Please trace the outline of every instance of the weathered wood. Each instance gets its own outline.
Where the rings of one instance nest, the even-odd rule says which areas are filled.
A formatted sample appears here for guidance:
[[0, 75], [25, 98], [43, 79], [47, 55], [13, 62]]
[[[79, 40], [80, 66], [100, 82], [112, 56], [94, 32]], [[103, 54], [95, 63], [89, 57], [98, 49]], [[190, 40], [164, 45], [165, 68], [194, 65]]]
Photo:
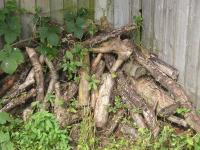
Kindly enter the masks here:
[[111, 69], [113, 65], [116, 60], [114, 55], [112, 54], [107, 53], [103, 54], [103, 55], [106, 66], [106, 67], [111, 73]]
[[88, 79], [90, 71], [89, 65], [90, 67], [90, 62], [89, 53], [87, 53], [84, 57], [83, 64], [84, 62], [84, 66], [81, 68], [80, 73], [80, 77], [79, 90], [79, 94], [78, 105], [80, 106], [84, 106], [89, 105], [90, 100], [89, 89], [89, 84]]
[[50, 16], [50, 0], [36, 0], [36, 1], [37, 8], [38, 6], [41, 10], [41, 15], [44, 16]]
[[118, 0], [114, 0], [114, 27], [120, 27], [125, 25], [129, 23], [130, 23], [130, 19], [129, 21], [131, 13], [130, 8], [131, 8], [130, 5], [130, 0], [122, 0], [124, 1]]
[[120, 127], [120, 131], [124, 134], [131, 136], [130, 137], [134, 139], [137, 138], [138, 134], [137, 130], [134, 128], [130, 126], [123, 124], [121, 124]]
[[91, 73], [95, 73], [97, 71], [97, 67], [99, 63], [100, 62], [103, 55], [102, 53], [99, 53], [93, 61], [92, 64], [91, 69]]
[[55, 0], [57, 1], [53, 0], [50, 0], [50, 15], [52, 20], [57, 23], [62, 24], [63, 24], [63, 20], [64, 22], [63, 18], [64, 10], [63, 11], [64, 5], [64, 1], [62, 0]]
[[77, 12], [77, 1], [79, 0], [64, 0], [64, 10], [67, 12]]
[[70, 82], [68, 85], [66, 90], [63, 95], [63, 98], [65, 102], [69, 102], [69, 100], [73, 98], [77, 93], [78, 91], [78, 87], [77, 83], [73, 82]]
[[170, 77], [175, 80], [179, 79], [178, 78], [179, 73], [178, 70], [165, 62], [158, 58], [153, 56], [154, 57], [150, 57], [150, 59], [156, 66], [157, 64], [158, 69], [162, 71], [164, 73]]
[[2, 80], [1, 80], [0, 84], [1, 88], [0, 93], [0, 97], [2, 97], [7, 91], [8, 90], [13, 86], [15, 81], [16, 81], [17, 77], [17, 75], [15, 74], [13, 75], [9, 75]]
[[177, 83], [155, 67], [153, 65], [151, 61], [150, 61], [141, 54], [141, 52], [136, 49], [135, 49], [134, 53], [135, 55], [135, 59], [147, 69], [155, 79], [158, 82], [164, 87], [171, 93], [173, 94], [177, 102], [180, 102], [181, 106], [190, 110], [190, 112], [186, 113], [184, 117], [185, 117], [186, 121], [195, 131], [200, 132], [200, 118], [196, 113], [195, 108], [189, 100], [189, 99], [182, 87]]
[[157, 112], [159, 116], [164, 117], [174, 114], [179, 106], [180, 105], [170, 97], [161, 87], [157, 86], [152, 78], [148, 77], [144, 77], [137, 80], [135, 80], [132, 78], [131, 80], [134, 85], [136, 92], [145, 100], [147, 104], [153, 108], [156, 103], [158, 103], [156, 108], [156, 112]]
[[36, 99], [42, 101], [43, 101], [44, 97], [44, 80], [42, 67], [39, 61], [38, 55], [37, 54], [33, 48], [30, 48], [26, 47], [26, 51], [30, 59], [34, 69], [35, 74], [35, 78], [37, 85], [37, 95]]
[[[3, 40], [1, 36], [0, 37], [0, 49], [3, 48]], [[4, 7], [4, 1], [2, 0], [0, 0], [0, 9]]]
[[110, 104], [110, 99], [112, 91], [114, 84], [114, 80], [111, 75], [112, 74], [103, 74], [102, 77], [102, 85], [100, 86], [98, 100], [97, 98], [96, 105], [94, 112], [94, 119], [96, 127], [100, 127], [101, 128], [105, 126], [108, 120], [108, 108]]
[[132, 21], [133, 21], [133, 16], [141, 16], [141, 11], [140, 13], [142, 5], [142, 0], [130, 0], [130, 5], [129, 6], [131, 10], [129, 11], [131, 11], [131, 15], [129, 15], [129, 20]]
[[175, 116], [168, 116], [170, 117], [165, 118], [171, 122], [181, 126], [187, 128], [188, 126], [187, 122], [183, 119], [179, 118]]
[[135, 105], [135, 107], [141, 110], [144, 117], [149, 128], [151, 129], [152, 133], [154, 136], [155, 138], [158, 135], [160, 128], [157, 121], [155, 114], [151, 108], [146, 104], [144, 99], [143, 99], [136, 93], [132, 84], [130, 84], [130, 81], [128, 79], [127, 80], [123, 74], [119, 74], [117, 80], [117, 85], [118, 93], [124, 100], [128, 101], [134, 105]]
[[130, 76], [135, 78], [136, 79], [137, 79], [147, 74], [147, 71], [143, 66], [132, 60], [131, 60], [125, 64], [124, 65], [122, 69], [126, 74]]

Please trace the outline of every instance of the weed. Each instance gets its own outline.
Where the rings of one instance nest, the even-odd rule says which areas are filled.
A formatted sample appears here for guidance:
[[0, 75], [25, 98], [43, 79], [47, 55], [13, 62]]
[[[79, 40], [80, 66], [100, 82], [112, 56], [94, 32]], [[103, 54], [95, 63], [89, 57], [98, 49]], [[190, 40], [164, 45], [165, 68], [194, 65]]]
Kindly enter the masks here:
[[134, 41], [137, 45], [141, 45], [141, 36], [142, 24], [143, 20], [141, 16], [134, 16], [133, 19], [136, 26], [136, 27], [133, 34]]
[[126, 105], [124, 104], [119, 96], [115, 96], [114, 102], [114, 106], [113, 107], [109, 107], [109, 112], [115, 113], [120, 109], [126, 108]]
[[100, 82], [100, 81], [96, 79], [95, 75], [91, 75], [93, 76], [88, 77], [89, 86], [89, 90], [96, 90], [98, 85]]
[[191, 111], [190, 110], [186, 108], [177, 108], [176, 111], [176, 113], [182, 116], [183, 116], [187, 113]]

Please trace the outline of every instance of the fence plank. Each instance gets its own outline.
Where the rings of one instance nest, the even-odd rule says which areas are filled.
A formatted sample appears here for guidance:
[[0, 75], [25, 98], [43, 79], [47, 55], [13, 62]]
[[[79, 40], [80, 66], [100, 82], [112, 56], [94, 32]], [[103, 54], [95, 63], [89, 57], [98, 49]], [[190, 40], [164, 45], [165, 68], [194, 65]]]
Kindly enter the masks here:
[[130, 0], [115, 0], [114, 3], [114, 27], [118, 27], [128, 24], [130, 21], [130, 14], [131, 16], [130, 9]]
[[95, 0], [95, 19], [98, 20], [103, 16], [106, 16], [108, 20], [111, 24], [114, 24], [114, 18], [113, 14], [114, 16], [113, 12], [114, 14], [114, 9], [113, 4], [114, 6], [114, 0]]
[[[197, 86], [197, 97], [196, 97], [196, 101], [197, 101], [197, 108], [200, 108], [200, 78], [197, 78], [198, 81], [197, 81], [198, 86]], [[200, 76], [200, 54], [199, 54], [199, 58], [198, 58], [199, 62], [198, 62], [198, 75], [197, 75], [198, 77]], [[199, 39], [199, 52], [200, 52], [200, 39]], [[200, 7], [200, 6], [199, 6]], [[200, 9], [200, 8], [199, 9]]]
[[4, 1], [2, 0], [0, 0], [0, 8], [3, 8], [4, 6]]
[[64, 10], [67, 11], [73, 12], [77, 12], [77, 0], [64, 0]]
[[[2, 0], [0, 0], [0, 9], [4, 7], [4, 1]], [[0, 50], [3, 46], [3, 40], [0, 36]]]
[[50, 3], [50, 15], [52, 20], [60, 24], [63, 24], [63, 14], [64, 14], [63, 10], [64, 6], [63, 8], [64, 4], [64, 1], [62, 0], [58, 0], [54, 1], [56, 0], [51, 0]]
[[133, 16], [141, 16], [141, 11], [140, 13], [142, 5], [141, 4], [142, 0], [131, 0], [130, 2], [130, 6], [129, 7], [131, 8], [130, 12], [131, 10], [131, 15], [128, 17], [130, 17], [129, 20], [132, 21], [133, 21]]
[[78, 9], [83, 8], [87, 8], [88, 10], [89, 6], [89, 0], [78, 0], [77, 4], [78, 2]]
[[175, 41], [175, 45], [174, 52], [175, 50], [174, 57], [174, 65], [179, 71], [180, 72], [179, 77], [179, 81], [180, 83], [184, 83], [185, 64], [186, 47], [187, 39], [187, 28], [188, 24], [189, 6], [190, 0], [178, 0], [177, 3], [177, 9], [176, 7], [177, 12], [177, 16], [175, 20], [176, 22], [176, 28]]
[[22, 33], [21, 38], [24, 39], [25, 39], [31, 36], [32, 34], [34, 24], [33, 23], [33, 15], [35, 12], [35, 0], [28, 0], [30, 1], [25, 0], [21, 0], [20, 5], [21, 9], [24, 9], [28, 12], [25, 14], [21, 15], [22, 31]]
[[[197, 90], [197, 82], [199, 82], [198, 75], [199, 48], [200, 30], [200, 18], [199, 20], [200, 12], [200, 1], [198, 0], [191, 0], [190, 5], [189, 17], [188, 30], [187, 35], [188, 33], [187, 40], [187, 50], [186, 55], [185, 82], [185, 86], [192, 99], [192, 100], [196, 99], [195, 94], [196, 96]], [[198, 104], [199, 106], [199, 102], [198, 100]]]
[[41, 14], [44, 16], [50, 16], [50, 0], [36, 0], [36, 6], [40, 8], [41, 8]]
[[143, 24], [142, 41], [143, 44], [146, 48], [151, 49], [153, 46], [153, 39], [154, 35], [153, 34], [154, 30], [153, 32], [154, 18], [154, 0], [142, 0], [142, 10]]

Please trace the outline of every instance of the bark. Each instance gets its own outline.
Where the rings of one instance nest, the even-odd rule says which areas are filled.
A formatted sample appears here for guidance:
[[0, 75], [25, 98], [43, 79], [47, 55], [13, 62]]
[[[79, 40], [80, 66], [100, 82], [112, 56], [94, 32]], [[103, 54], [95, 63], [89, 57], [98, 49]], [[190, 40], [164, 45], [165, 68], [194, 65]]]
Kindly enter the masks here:
[[118, 75], [117, 83], [118, 93], [122, 98], [123, 99], [130, 102], [132, 104], [138, 109], [142, 110], [142, 113], [145, 119], [148, 126], [151, 130], [155, 138], [158, 134], [160, 129], [155, 114], [151, 108], [146, 104], [144, 99], [143, 99], [135, 92], [134, 88], [128, 79], [127, 79], [122, 73]]
[[130, 40], [124, 39], [126, 40], [122, 40], [118, 38], [114, 38], [116, 39], [113, 39], [109, 41], [105, 42], [100, 45], [100, 47], [96, 48], [92, 48], [93, 52], [100, 53], [114, 53], [118, 55], [118, 57], [116, 61], [113, 65], [111, 69], [111, 72], [116, 72], [117, 70], [123, 63], [125, 61], [129, 58], [132, 53], [133, 46]]
[[147, 71], [143, 66], [132, 60], [130, 60], [130, 61], [125, 64], [124, 63], [123, 70], [127, 75], [128, 75], [135, 78], [136, 79], [137, 79], [147, 74]]
[[68, 86], [65, 92], [64, 93], [63, 97], [65, 102], [69, 102], [69, 100], [73, 98], [77, 93], [78, 91], [78, 87], [77, 83], [73, 82], [70, 82], [68, 85]]
[[15, 81], [17, 77], [16, 75], [9, 75], [3, 79], [0, 83], [1, 88], [0, 91], [0, 97], [1, 97], [13, 86]]
[[[98, 65], [96, 71], [94, 75], [97, 80], [100, 80], [105, 68], [105, 62], [101, 60]], [[97, 89], [93, 89], [91, 92], [91, 106], [94, 110], [95, 107], [97, 98], [98, 98], [99, 92], [98, 87]]]
[[114, 116], [110, 122], [109, 123], [109, 128], [106, 132], [105, 134], [107, 135], [105, 136], [109, 136], [115, 131], [123, 117], [124, 117], [125, 111], [126, 110], [119, 110]]
[[151, 55], [150, 60], [151, 61], [157, 66], [159, 70], [160, 70], [174, 80], [177, 80], [179, 75], [179, 73], [177, 69], [168, 64], [157, 57], [154, 56], [156, 55]]
[[97, 36], [93, 37], [92, 38], [85, 41], [84, 44], [85, 45], [94, 47], [92, 46], [99, 44], [108, 40], [112, 38], [118, 37], [120, 35], [124, 33], [127, 33], [133, 31], [135, 29], [135, 25], [126, 25], [128, 26], [124, 26], [117, 29], [115, 29], [107, 33], [103, 33]]
[[110, 99], [112, 91], [114, 85], [114, 81], [111, 75], [112, 74], [103, 74], [102, 79], [102, 85], [100, 87], [99, 94], [98, 98], [96, 102], [96, 106], [94, 112], [94, 119], [96, 126], [101, 128], [105, 126], [108, 120], [108, 108], [110, 104]]
[[144, 77], [137, 80], [134, 80], [132, 77], [131, 80], [134, 85], [135, 90], [146, 102], [149, 106], [153, 108], [156, 103], [157, 103], [156, 111], [159, 116], [164, 117], [169, 116], [175, 113], [177, 108], [179, 107], [179, 103], [178, 103], [169, 96], [162, 88], [157, 85], [151, 77]]
[[92, 63], [91, 69], [91, 73], [95, 73], [97, 71], [97, 67], [102, 58], [103, 54], [101, 53], [99, 53]]
[[106, 67], [111, 73], [111, 69], [113, 65], [116, 60], [114, 55], [112, 54], [107, 53], [103, 54], [103, 55], [106, 66]]
[[171, 93], [172, 93], [175, 98], [176, 102], [180, 102], [181, 106], [185, 108], [190, 110], [190, 112], [187, 112], [184, 116], [186, 121], [190, 126], [190, 127], [194, 129], [195, 131], [200, 132], [200, 118], [197, 114], [195, 108], [189, 100], [189, 99], [182, 87], [172, 79], [165, 74], [161, 71], [147, 58], [145, 58], [145, 57], [139, 50], [135, 49], [134, 51], [135, 59], [148, 70], [155, 79], [158, 82], [164, 87]]
[[132, 138], [134, 139], [138, 137], [138, 133], [136, 129], [130, 126], [123, 124], [121, 125], [120, 126], [120, 131], [124, 134], [128, 135]]
[[171, 122], [183, 127], [187, 128], [188, 126], [187, 122], [185, 120], [175, 116], [170, 116], [165, 119], [169, 120]]
[[44, 99], [44, 80], [42, 67], [39, 61], [38, 55], [37, 54], [33, 48], [26, 47], [26, 52], [27, 52], [33, 66], [35, 74], [35, 78], [37, 85], [37, 95], [36, 100], [38, 100], [43, 101]]
[[13, 99], [0, 110], [0, 112], [4, 112], [3, 111], [7, 112], [16, 107], [17, 106], [21, 105], [22, 104], [27, 103], [25, 102], [31, 98], [36, 96], [36, 91], [37, 90], [33, 89], [28, 92], [26, 92], [20, 95], [20, 96]]
[[87, 53], [83, 61], [83, 64], [86, 65], [82, 67], [80, 71], [80, 77], [79, 90], [79, 94], [78, 105], [81, 106], [85, 106], [89, 105], [90, 99], [89, 88], [89, 84], [88, 79], [90, 71], [89, 67], [90, 65], [90, 61], [89, 54]]

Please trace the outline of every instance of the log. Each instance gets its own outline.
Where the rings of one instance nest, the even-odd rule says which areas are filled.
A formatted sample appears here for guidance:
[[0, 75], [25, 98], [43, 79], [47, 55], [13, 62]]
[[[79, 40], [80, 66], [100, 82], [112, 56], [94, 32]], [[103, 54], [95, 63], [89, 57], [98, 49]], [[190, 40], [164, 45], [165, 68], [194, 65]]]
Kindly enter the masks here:
[[171, 115], [174, 114], [179, 107], [179, 103], [178, 103], [167, 94], [162, 88], [157, 85], [151, 77], [144, 77], [137, 80], [131, 78], [131, 80], [134, 86], [135, 90], [146, 102], [152, 109], [157, 102], [156, 113], [161, 117], [166, 117]]
[[[96, 69], [97, 67], [96, 71], [94, 75], [97, 80], [100, 80], [105, 68], [105, 63], [102, 59], [97, 66]], [[97, 89], [93, 89], [91, 92], [91, 106], [94, 110], [95, 109], [96, 103], [99, 93], [98, 87]]]
[[66, 91], [64, 93], [63, 97], [65, 102], [69, 102], [69, 100], [73, 98], [77, 93], [78, 91], [78, 87], [77, 83], [73, 82], [72, 82], [68, 83], [68, 85]]
[[135, 28], [136, 30], [135, 25], [127, 25], [122, 27], [121, 27], [113, 30], [107, 33], [103, 33], [97, 36], [93, 37], [92, 38], [85, 41], [84, 44], [84, 45], [92, 47], [95, 45], [99, 44], [108, 40], [112, 38], [115, 38], [121, 35], [121, 34], [130, 32], [134, 30]]
[[113, 54], [105, 53], [104, 55], [103, 53], [103, 57], [105, 62], [106, 67], [109, 71], [110, 73], [111, 71], [111, 69], [113, 65], [116, 60], [114, 55]]
[[147, 71], [143, 66], [132, 60], [131, 60], [125, 64], [124, 65], [122, 70], [128, 75], [135, 78], [136, 79], [137, 79], [147, 74]]
[[81, 106], [85, 106], [89, 105], [90, 100], [89, 87], [88, 76], [89, 78], [90, 68], [89, 70], [90, 62], [89, 53], [87, 53], [84, 58], [83, 62], [84, 66], [81, 68], [80, 72], [80, 76], [79, 91], [78, 105]]
[[36, 95], [36, 90], [34, 89], [32, 89], [28, 92], [26, 92], [22, 94], [18, 97], [14, 98], [15, 99], [10, 100], [10, 102], [3, 107], [0, 111], [1, 112], [7, 112], [16, 107], [17, 106], [18, 106], [25, 103], [26, 101], [32, 97], [35, 97]]
[[178, 80], [179, 73], [177, 69], [163, 61], [154, 55], [151, 55], [149, 59], [151, 60], [149, 61], [152, 61], [158, 68], [160, 70], [174, 80], [178, 81], [176, 80]]
[[128, 135], [132, 138], [134, 139], [138, 137], [138, 133], [136, 129], [132, 127], [125, 124], [121, 124], [123, 125], [120, 125], [120, 130], [123, 134]]
[[187, 122], [183, 119], [172, 115], [172, 116], [167, 117], [166, 119], [170, 121], [171, 122], [183, 127], [187, 128], [188, 126]]
[[42, 67], [39, 61], [38, 55], [37, 54], [33, 48], [26, 47], [26, 51], [30, 59], [34, 69], [35, 74], [35, 78], [37, 85], [37, 95], [36, 99], [42, 101], [43, 101], [44, 97], [44, 80]]
[[0, 97], [2, 97], [7, 91], [8, 90], [13, 86], [15, 81], [17, 77], [16, 75], [9, 75], [3, 79], [0, 83], [1, 88], [0, 91]]
[[114, 81], [111, 75], [111, 74], [106, 73], [102, 75], [102, 85], [100, 87], [99, 94], [98, 98], [96, 102], [96, 106], [94, 112], [94, 120], [96, 127], [97, 127], [101, 128], [105, 126], [108, 120], [108, 108], [110, 105], [110, 99], [112, 91], [114, 85]]
[[96, 72], [97, 71], [97, 67], [103, 55], [102, 53], [99, 53], [92, 63], [91, 70], [91, 72], [92, 74]]
[[134, 58], [142, 65], [148, 70], [155, 79], [158, 82], [164, 87], [171, 93], [172, 93], [175, 98], [176, 101], [181, 103], [181, 107], [191, 110], [184, 115], [186, 121], [192, 129], [193, 128], [196, 132], [200, 132], [200, 118], [197, 114], [195, 108], [189, 100], [189, 99], [182, 87], [175, 81], [169, 77], [164, 73], [161, 71], [147, 58], [137, 49], [135, 47], [134, 52]]
[[117, 70], [123, 63], [125, 61], [129, 58], [132, 53], [133, 46], [130, 40], [124, 39], [126, 40], [121, 40], [120, 38], [116, 38], [114, 39], [113, 39], [109, 41], [105, 42], [100, 45], [100, 47], [96, 48], [92, 48], [92, 51], [98, 53], [114, 53], [118, 55], [118, 57], [116, 61], [113, 65], [111, 69], [111, 72], [116, 72]]
[[124, 100], [128, 101], [134, 105], [135, 105], [135, 107], [141, 110], [144, 117], [148, 126], [152, 132], [153, 136], [156, 137], [158, 135], [160, 128], [157, 121], [155, 114], [151, 108], [146, 104], [144, 99], [143, 99], [136, 93], [132, 84], [131, 85], [129, 80], [121, 73], [119, 73], [118, 76], [117, 81], [117, 85], [118, 93]]

